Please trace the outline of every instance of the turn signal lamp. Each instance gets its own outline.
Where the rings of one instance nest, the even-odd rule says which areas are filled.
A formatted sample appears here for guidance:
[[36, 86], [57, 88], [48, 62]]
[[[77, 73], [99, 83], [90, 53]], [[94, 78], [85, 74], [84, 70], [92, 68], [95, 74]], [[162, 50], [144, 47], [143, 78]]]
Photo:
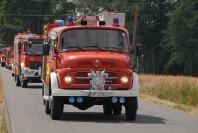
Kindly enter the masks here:
[[72, 16], [68, 16], [67, 19], [67, 26], [73, 26], [74, 24], [74, 20]]
[[119, 24], [119, 20], [118, 17], [113, 17], [113, 21], [112, 26], [117, 26], [118, 28]]

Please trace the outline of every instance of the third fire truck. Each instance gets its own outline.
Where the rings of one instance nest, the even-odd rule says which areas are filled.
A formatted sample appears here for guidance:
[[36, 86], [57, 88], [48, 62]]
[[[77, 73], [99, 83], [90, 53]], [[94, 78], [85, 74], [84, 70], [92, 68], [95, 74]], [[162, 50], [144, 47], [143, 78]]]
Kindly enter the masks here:
[[60, 20], [55, 24], [49, 24], [45, 26], [45, 42], [43, 52], [44, 56], [43, 65], [43, 74], [42, 78], [43, 82], [43, 96], [46, 113], [51, 115], [52, 120], [60, 119], [64, 109], [64, 104], [72, 105], [81, 110], [85, 110], [94, 105], [102, 105], [103, 107], [104, 114], [109, 115], [120, 115], [122, 111], [122, 107], [125, 107], [125, 112], [126, 120], [135, 120], [138, 107], [138, 102], [139, 84], [138, 75], [132, 68], [132, 63], [130, 57], [129, 35], [127, 30], [119, 25], [119, 18], [117, 17], [112, 18], [112, 25], [105, 25], [105, 21], [100, 21], [97, 16], [94, 24], [92, 19], [91, 23], [87, 19], [87, 17], [83, 17], [75, 23], [70, 15], [69, 15], [66, 25]]
[[7, 49], [6, 47], [6, 67], [7, 69], [11, 69], [13, 60], [13, 48], [12, 47], [8, 47]]

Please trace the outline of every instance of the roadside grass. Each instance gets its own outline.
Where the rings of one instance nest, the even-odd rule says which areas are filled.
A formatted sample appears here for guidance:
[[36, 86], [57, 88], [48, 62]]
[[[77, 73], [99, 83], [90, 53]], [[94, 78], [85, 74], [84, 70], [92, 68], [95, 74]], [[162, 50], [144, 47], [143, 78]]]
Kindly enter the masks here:
[[6, 125], [4, 115], [4, 95], [3, 94], [2, 81], [0, 77], [0, 133], [7, 133]]
[[[191, 77], [177, 76], [170, 76], [152, 75], [140, 75], [140, 85], [141, 87], [140, 92], [142, 95], [146, 95], [153, 96], [159, 99], [166, 100], [176, 103], [178, 105], [174, 105], [174, 107], [188, 112], [193, 108], [198, 109], [198, 78]], [[185, 107], [187, 106], [190, 108], [189, 109]], [[198, 113], [198, 112], [196, 113], [197, 115]]]

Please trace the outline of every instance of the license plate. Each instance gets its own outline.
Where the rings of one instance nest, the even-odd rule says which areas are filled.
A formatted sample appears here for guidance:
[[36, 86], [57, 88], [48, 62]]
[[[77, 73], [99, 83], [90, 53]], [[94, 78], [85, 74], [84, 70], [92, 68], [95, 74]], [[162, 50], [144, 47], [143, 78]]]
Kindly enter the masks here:
[[107, 92], [89, 92], [89, 95], [87, 96], [94, 97], [109, 97], [109, 93]]
[[30, 75], [34, 74], [34, 71], [29, 71], [28, 74]]

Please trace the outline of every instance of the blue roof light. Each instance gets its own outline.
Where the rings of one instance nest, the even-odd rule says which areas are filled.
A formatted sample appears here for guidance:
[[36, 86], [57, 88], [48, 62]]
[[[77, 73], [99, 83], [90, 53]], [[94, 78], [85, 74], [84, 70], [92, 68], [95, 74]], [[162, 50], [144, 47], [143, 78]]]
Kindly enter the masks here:
[[28, 41], [32, 39], [32, 36], [31, 35], [27, 37]]
[[64, 20], [55, 20], [55, 23], [60, 27], [64, 26]]
[[74, 20], [72, 16], [68, 16], [67, 19], [67, 26], [73, 26], [74, 24]]
[[73, 22], [73, 17], [72, 16], [68, 16], [67, 18], [67, 22]]
[[118, 24], [119, 24], [119, 20], [118, 17], [113, 17], [113, 23]]

